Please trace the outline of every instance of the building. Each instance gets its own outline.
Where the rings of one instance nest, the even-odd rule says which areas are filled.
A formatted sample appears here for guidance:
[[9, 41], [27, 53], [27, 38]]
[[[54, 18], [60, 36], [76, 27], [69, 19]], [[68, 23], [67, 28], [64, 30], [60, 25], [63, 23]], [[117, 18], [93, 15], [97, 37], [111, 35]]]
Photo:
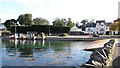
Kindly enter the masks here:
[[91, 34], [96, 34], [96, 23], [92, 22], [88, 22], [86, 25], [86, 29], [85, 32]]
[[105, 20], [97, 20], [96, 23], [96, 32], [97, 34], [101, 34], [102, 35], [106, 33], [105, 30], [106, 32], [106, 27]]
[[106, 25], [105, 34], [108, 35], [110, 34], [110, 25], [113, 23], [111, 22], [106, 22], [105, 25]]
[[82, 30], [83, 29], [80, 29], [77, 25], [77, 24], [71, 28], [69, 34], [72, 35], [80, 35]]
[[[109, 24], [109, 26], [105, 26], [109, 28], [109, 34], [114, 35], [118, 35], [119, 33], [119, 31], [117, 30], [110, 30], [110, 26], [113, 25], [114, 25], [114, 23], [110, 23], [112, 24]], [[108, 32], [108, 31], [107, 30], [107, 32]]]
[[6, 27], [2, 24], [4, 23], [0, 23], [0, 37], [2, 35], [2, 31], [6, 29]]
[[[76, 23], [76, 25], [75, 26], [71, 28], [70, 33], [70, 35], [79, 35], [84, 33], [82, 32], [89, 34], [94, 34], [105, 35], [109, 35], [110, 33], [110, 24], [111, 26], [112, 22], [105, 22], [105, 20], [96, 20], [96, 22], [90, 21], [91, 22], [87, 22], [86, 26], [85, 31], [82, 31], [82, 27], [81, 23]], [[79, 24], [80, 24], [80, 25], [79, 26]]]

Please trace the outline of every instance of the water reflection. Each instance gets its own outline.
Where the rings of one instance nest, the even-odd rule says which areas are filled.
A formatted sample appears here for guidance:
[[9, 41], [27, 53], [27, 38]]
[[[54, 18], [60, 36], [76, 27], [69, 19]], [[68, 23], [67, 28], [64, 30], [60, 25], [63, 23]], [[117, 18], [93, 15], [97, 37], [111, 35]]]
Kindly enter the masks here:
[[10, 53], [11, 51], [12, 54], [19, 53], [19, 56], [22, 57], [33, 57], [33, 53], [37, 51], [40, 52], [46, 52], [47, 53], [48, 52], [53, 53], [59, 51], [64, 51], [70, 53], [71, 53], [73, 47], [72, 46], [70, 42], [62, 41], [63, 42], [59, 41], [46, 41], [46, 43], [43, 39], [43, 41], [39, 41], [33, 40], [35, 41], [27, 40], [10, 40], [6, 41], [2, 41], [6, 44], [6, 51]]
[[[13, 63], [16, 65], [24, 65], [27, 63], [21, 63], [23, 62], [27, 62], [28, 65], [34, 65], [32, 66], [37, 65], [58, 65], [59, 67], [60, 63], [62, 65], [80, 65], [80, 63], [87, 61], [87, 60], [89, 57], [88, 55], [92, 54], [90, 52], [86, 52], [81, 49], [81, 48], [85, 47], [87, 43], [85, 42], [77, 42], [61, 41], [39, 41], [33, 40], [35, 41], [29, 40], [4, 40], [2, 41], [3, 43], [3, 65], [11, 65]], [[25, 58], [33, 60], [32, 59], [34, 58], [35, 63], [34, 61], [32, 64], [29, 62], [28, 62], [24, 59], [27, 59]], [[6, 59], [10, 58], [13, 60], [8, 60]], [[19, 64], [16, 63], [19, 62]], [[15, 58], [17, 59], [12, 59]]]
[[22, 57], [32, 57], [33, 56], [33, 52], [32, 47], [31, 45], [25, 45], [17, 47], [20, 49], [18, 49], [20, 53], [21, 58]]
[[[18, 53], [19, 53], [19, 56], [22, 57], [33, 57], [33, 50], [38, 49], [42, 50], [46, 48], [44, 48], [45, 43], [44, 39], [43, 41], [35, 41], [37, 40], [33, 41], [29, 40], [30, 41], [22, 40], [10, 40], [8, 41], [7, 40], [7, 44], [9, 42], [10, 43], [6, 45], [6, 51], [13, 54]], [[50, 49], [49, 47], [48, 49]]]
[[[11, 40], [7, 41], [2, 41], [6, 44], [6, 48], [5, 46], [7, 52], [11, 54], [12, 55], [13, 54], [14, 56], [15, 53], [19, 53], [19, 56], [22, 57], [32, 57], [33, 55], [33, 49], [34, 51], [39, 49], [39, 51], [44, 50], [48, 51], [47, 50], [47, 45], [48, 43], [48, 48], [50, 51], [50, 42], [45, 44], [45, 43], [44, 39], [43, 41], [35, 41], [37, 40], [33, 41], [29, 40], [30, 41], [22, 40]], [[45, 47], [45, 45], [46, 45], [46, 46]]]

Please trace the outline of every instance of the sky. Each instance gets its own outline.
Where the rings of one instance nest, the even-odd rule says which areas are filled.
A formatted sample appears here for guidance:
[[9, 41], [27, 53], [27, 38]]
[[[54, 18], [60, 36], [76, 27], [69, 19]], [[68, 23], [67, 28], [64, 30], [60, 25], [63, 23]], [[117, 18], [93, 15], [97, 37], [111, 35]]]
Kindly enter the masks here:
[[89, 20], [93, 19], [98, 20], [105, 20], [109, 22], [110, 22], [118, 18], [118, 4], [119, 0], [0, 0], [0, 13], [1, 23], [4, 23], [6, 20], [11, 19], [17, 19], [19, 15], [27, 13], [33, 14], [32, 15], [33, 20], [34, 18], [39, 17], [45, 18], [51, 22], [57, 17], [60, 18], [69, 18], [69, 17], [71, 18], [73, 22], [79, 22], [84, 19], [89, 19]]

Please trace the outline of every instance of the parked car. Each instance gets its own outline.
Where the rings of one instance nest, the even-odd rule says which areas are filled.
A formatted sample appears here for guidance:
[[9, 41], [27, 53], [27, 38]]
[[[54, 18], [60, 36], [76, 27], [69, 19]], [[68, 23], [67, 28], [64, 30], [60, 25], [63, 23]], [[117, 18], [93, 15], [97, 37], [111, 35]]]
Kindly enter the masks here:
[[93, 34], [93, 37], [99, 37], [99, 35], [97, 34]]

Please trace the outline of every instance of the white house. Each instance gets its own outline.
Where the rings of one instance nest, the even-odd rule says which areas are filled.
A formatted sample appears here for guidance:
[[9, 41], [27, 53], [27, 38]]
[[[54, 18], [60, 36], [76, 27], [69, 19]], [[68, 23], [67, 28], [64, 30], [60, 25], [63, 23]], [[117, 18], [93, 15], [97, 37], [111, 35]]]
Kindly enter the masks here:
[[80, 26], [77, 22], [76, 25], [71, 28], [69, 34], [72, 35], [80, 35], [82, 31], [82, 29], [78, 26]]
[[70, 33], [72, 35], [80, 35], [81, 33], [82, 32], [90, 34], [103, 34], [101, 35], [106, 34], [110, 34], [110, 29], [109, 29], [111, 24], [113, 23], [111, 22], [105, 22], [105, 20], [96, 20], [96, 23], [92, 21], [91, 22], [87, 22], [85, 31], [82, 31], [82, 27], [81, 29], [82, 25], [81, 23], [76, 23], [76, 25], [75, 26], [71, 28]]
[[78, 32], [83, 30], [79, 29], [76, 25], [74, 26], [70, 29], [70, 32]]
[[[92, 22], [88, 22], [86, 26], [86, 32], [92, 34], [105, 34], [109, 35], [110, 33], [110, 29], [109, 29], [111, 24], [113, 23], [111, 22], [105, 22], [105, 20], [96, 20], [96, 23]], [[115, 34], [117, 33], [116, 31]], [[112, 33], [113, 33], [113, 32], [112, 31]]]
[[85, 32], [91, 34], [96, 34], [96, 23], [92, 22], [88, 22], [86, 25], [86, 29]]
[[96, 33], [99, 34], [105, 34], [106, 29], [105, 20], [97, 20], [96, 23]]
[[2, 35], [1, 32], [7, 28], [2, 24], [4, 23], [0, 23], [0, 37]]
[[108, 35], [110, 34], [110, 25], [113, 23], [111, 22], [107, 22], [105, 23], [106, 29], [105, 28], [106, 35]]

